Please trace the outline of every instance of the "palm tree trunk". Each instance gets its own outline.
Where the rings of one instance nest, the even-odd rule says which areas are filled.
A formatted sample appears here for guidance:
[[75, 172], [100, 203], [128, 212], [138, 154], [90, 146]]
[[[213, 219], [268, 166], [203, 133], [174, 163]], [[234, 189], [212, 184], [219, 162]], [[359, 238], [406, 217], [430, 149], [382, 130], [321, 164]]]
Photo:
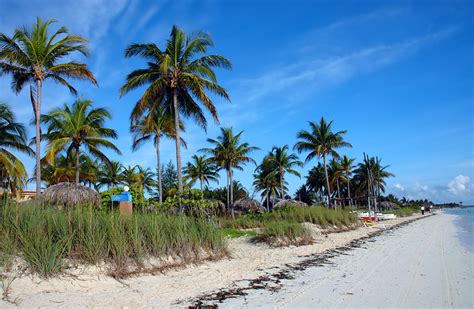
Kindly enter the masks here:
[[181, 173], [181, 163], [180, 142], [180, 134], [179, 115], [177, 97], [177, 91], [178, 90], [174, 89], [173, 96], [173, 106], [175, 115], [174, 119], [175, 118], [176, 150], [177, 171], [178, 183], [178, 189], [180, 192], [183, 191], [183, 185]]
[[267, 189], [266, 197], [267, 211], [270, 212], [269, 203], [269, 194], [267, 193], [269, 193]]
[[329, 182], [328, 172], [326, 162], [326, 155], [323, 155], [323, 161], [325, 174], [326, 182], [327, 193], [328, 201], [328, 205], [330, 208], [331, 204], [331, 192]]
[[156, 145], [157, 165], [158, 180], [159, 194], [159, 202], [161, 205], [163, 201], [162, 199], [163, 195], [162, 184], [162, 172], [161, 167], [160, 148], [160, 135], [158, 134], [156, 138]]
[[80, 152], [79, 147], [76, 147], [76, 168], [75, 179], [76, 185], [79, 185], [80, 179]]
[[337, 193], [339, 201], [340, 204], [341, 195], [340, 197], [340, 188], [339, 179], [337, 179]]
[[35, 124], [36, 134], [35, 138], [36, 148], [36, 154], [35, 152], [36, 158], [36, 197], [39, 197], [41, 193], [41, 148], [40, 150], [41, 144], [41, 131], [40, 126], [41, 104], [41, 100], [42, 82], [39, 78], [37, 81], [37, 96], [35, 112]]
[[203, 190], [203, 181], [204, 180], [200, 179], [200, 187], [201, 193]]
[[230, 190], [229, 181], [230, 177], [229, 174], [229, 170], [225, 171], [227, 172], [227, 184], [226, 197], [227, 205], [226, 203], [227, 209], [227, 211], [230, 212], [230, 202], [229, 204], [230, 197], [229, 199], [230, 195]]
[[233, 186], [232, 175], [232, 171], [231, 169], [229, 174], [230, 176], [229, 182], [230, 190], [230, 200], [231, 214], [232, 218], [235, 218], [233, 203]]
[[350, 206], [352, 206], [352, 203], [350, 189], [350, 180], [348, 174], [347, 176], [347, 183], [348, 197], [348, 201]]
[[282, 200], [285, 200], [284, 184], [284, 173], [282, 170], [280, 173], [281, 178], [280, 176], [280, 183], [282, 198]]

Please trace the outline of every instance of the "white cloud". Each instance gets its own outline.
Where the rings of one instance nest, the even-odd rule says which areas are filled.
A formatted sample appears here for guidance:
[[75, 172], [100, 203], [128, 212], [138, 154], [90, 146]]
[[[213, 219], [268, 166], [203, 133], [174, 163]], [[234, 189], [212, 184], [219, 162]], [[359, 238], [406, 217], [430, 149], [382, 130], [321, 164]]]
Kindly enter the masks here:
[[396, 183], [394, 187], [398, 190], [402, 192], [406, 191], [405, 190], [405, 189], [400, 183]]
[[448, 183], [448, 190], [455, 195], [462, 195], [469, 192], [471, 189], [470, 181], [470, 177], [462, 175], [458, 175], [452, 180]]

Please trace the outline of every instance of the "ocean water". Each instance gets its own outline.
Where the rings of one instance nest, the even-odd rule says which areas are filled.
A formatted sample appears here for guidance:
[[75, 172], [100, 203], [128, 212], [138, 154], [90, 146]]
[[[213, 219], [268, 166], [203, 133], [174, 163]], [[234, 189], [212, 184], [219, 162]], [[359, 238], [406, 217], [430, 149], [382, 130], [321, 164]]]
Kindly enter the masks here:
[[444, 209], [443, 211], [449, 214], [457, 215], [456, 221], [458, 232], [458, 236], [462, 242], [470, 251], [474, 252], [474, 207], [465, 207], [467, 208], [462, 208]]

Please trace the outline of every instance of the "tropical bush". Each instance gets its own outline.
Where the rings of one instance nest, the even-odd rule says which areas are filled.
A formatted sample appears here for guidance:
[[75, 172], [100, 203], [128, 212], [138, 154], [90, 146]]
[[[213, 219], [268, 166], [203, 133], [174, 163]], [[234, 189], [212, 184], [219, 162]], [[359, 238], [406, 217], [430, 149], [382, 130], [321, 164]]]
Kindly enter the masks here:
[[125, 276], [132, 266], [139, 270], [143, 260], [150, 257], [174, 257], [186, 262], [195, 262], [208, 256], [216, 257], [226, 253], [226, 245], [223, 233], [211, 224], [203, 220], [182, 216], [169, 216], [157, 213], [135, 213], [130, 217], [121, 217], [117, 211], [98, 211], [90, 207], [80, 207], [66, 211], [62, 211], [49, 207], [40, 207], [33, 205], [17, 205], [3, 203], [0, 208], [0, 266], [8, 265], [14, 256], [21, 257], [31, 271], [45, 277], [57, 273], [72, 263], [91, 263], [107, 262], [111, 264], [110, 274], [114, 276]]
[[167, 198], [163, 204], [154, 204], [159, 210], [172, 211], [179, 211], [189, 215], [196, 216], [203, 216], [208, 217], [216, 214], [220, 211], [219, 207], [220, 203], [216, 201], [204, 198], [203, 191], [196, 189], [185, 189], [182, 193], [176, 192], [174, 195]]
[[[113, 207], [113, 202], [111, 200], [111, 196], [113, 195], [117, 195], [124, 191], [122, 187], [114, 187], [110, 189], [102, 192], [100, 192], [100, 193], [102, 201], [102, 208], [104, 209], [108, 209], [112, 207]], [[131, 186], [129, 192], [131, 193], [132, 197], [132, 202], [134, 206], [134, 207], [138, 207], [141, 208], [148, 205], [148, 201], [145, 198], [142, 190], [135, 186]]]

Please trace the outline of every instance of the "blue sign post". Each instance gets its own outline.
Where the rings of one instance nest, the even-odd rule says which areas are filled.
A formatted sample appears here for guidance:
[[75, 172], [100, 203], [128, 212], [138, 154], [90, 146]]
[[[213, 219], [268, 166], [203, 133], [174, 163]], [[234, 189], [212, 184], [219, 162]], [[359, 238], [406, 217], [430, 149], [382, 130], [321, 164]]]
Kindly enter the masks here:
[[128, 192], [129, 188], [125, 185], [124, 190], [124, 191], [117, 195], [112, 195], [111, 197], [111, 201], [114, 202], [119, 202], [119, 208], [121, 215], [131, 215], [132, 213], [133, 207], [132, 200], [132, 196], [130, 192]]

